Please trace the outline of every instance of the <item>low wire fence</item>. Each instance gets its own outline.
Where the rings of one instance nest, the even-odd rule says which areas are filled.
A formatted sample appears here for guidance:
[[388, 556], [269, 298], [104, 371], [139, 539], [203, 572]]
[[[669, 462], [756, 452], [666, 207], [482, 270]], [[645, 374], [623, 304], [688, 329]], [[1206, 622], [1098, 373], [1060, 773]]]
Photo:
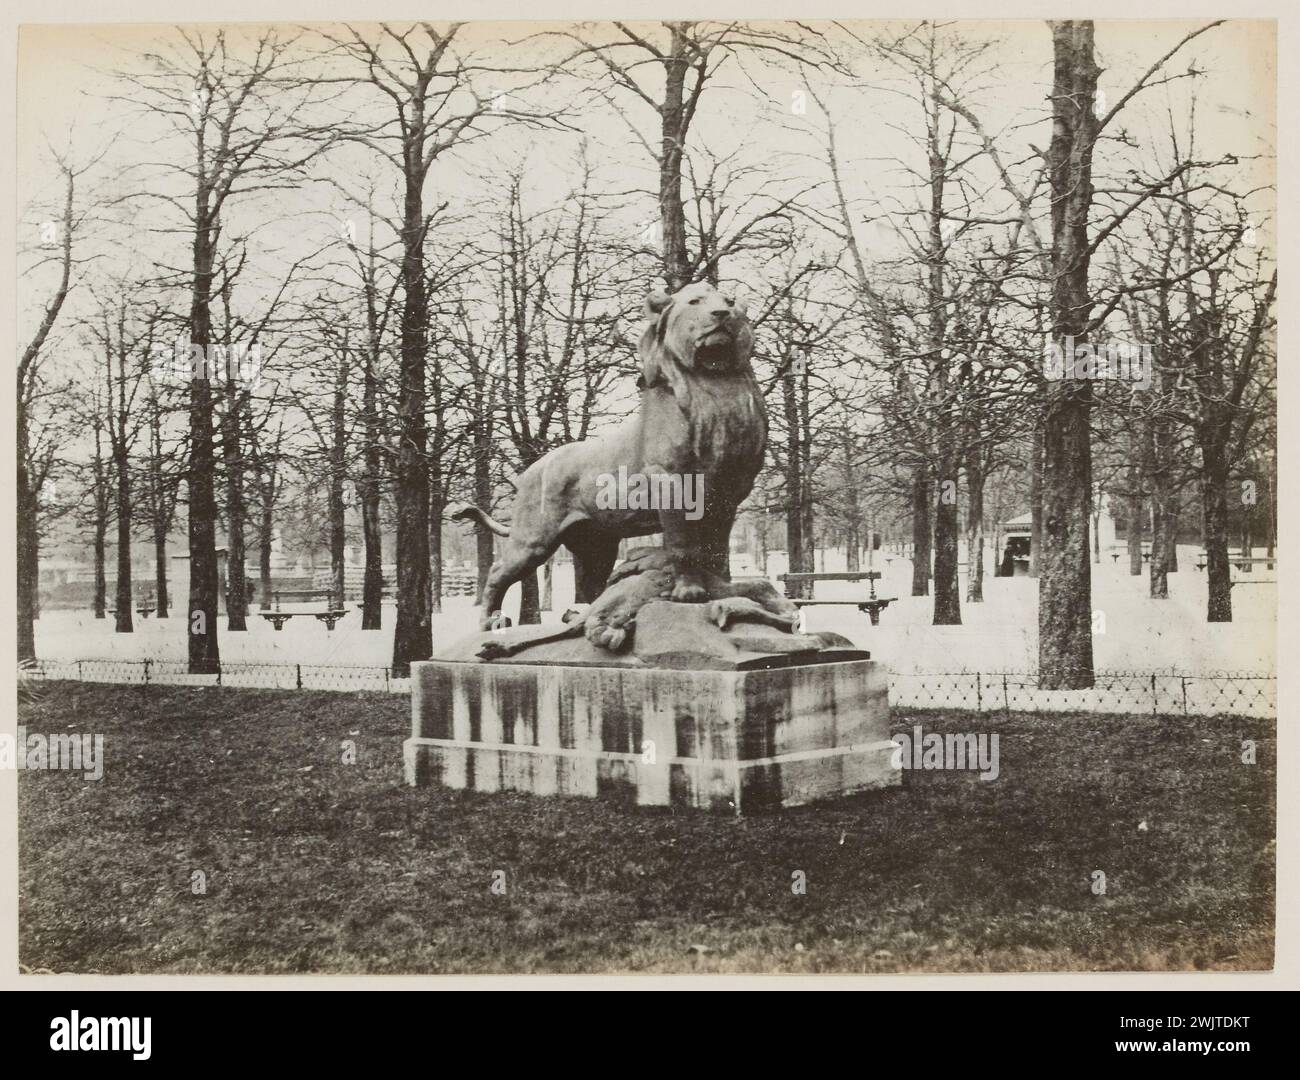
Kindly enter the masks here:
[[[985, 713], [1078, 711], [1159, 715], [1230, 715], [1265, 718], [1276, 717], [1276, 676], [1256, 673], [1097, 672], [1091, 688], [1076, 690], [1040, 690], [1036, 674], [1023, 672], [890, 672], [888, 696], [893, 707], [966, 710]], [[44, 660], [19, 668], [20, 683], [50, 680], [69, 680], [136, 685], [215, 686], [287, 690], [410, 692], [410, 679], [393, 677], [390, 667], [370, 665], [265, 664], [223, 661], [215, 674], [190, 675], [186, 661], [154, 660], [89, 659], [56, 661]]]
[[222, 661], [213, 674], [191, 674], [186, 661], [156, 660], [85, 659], [60, 661], [43, 660], [19, 668], [19, 680], [69, 680], [136, 685], [217, 686], [288, 690], [383, 691], [394, 692], [409, 691], [409, 679], [392, 678], [390, 668], [378, 665], [346, 665], [278, 664]]
[[982, 712], [1054, 712], [1143, 713], [1151, 715], [1229, 715], [1264, 718], [1277, 717], [1276, 676], [1255, 673], [1233, 672], [1190, 673], [1172, 672], [1096, 672], [1093, 687], [1079, 690], [1048, 690], [1039, 688], [1037, 674], [1021, 672], [983, 673], [922, 673], [890, 672], [889, 701], [895, 707], [954, 709]]

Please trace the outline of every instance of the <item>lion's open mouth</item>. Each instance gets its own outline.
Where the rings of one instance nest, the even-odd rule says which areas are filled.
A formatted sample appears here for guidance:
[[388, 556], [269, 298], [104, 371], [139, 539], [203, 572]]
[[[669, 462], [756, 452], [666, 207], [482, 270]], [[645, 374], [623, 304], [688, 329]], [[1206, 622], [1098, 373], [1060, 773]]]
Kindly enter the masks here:
[[702, 345], [697, 348], [696, 355], [696, 366], [707, 371], [721, 371], [728, 370], [734, 365], [734, 343], [728, 340], [717, 344]]
[[735, 341], [731, 334], [719, 328], [704, 336], [697, 345], [695, 357], [697, 367], [713, 371], [728, 370], [733, 366], [735, 354]]

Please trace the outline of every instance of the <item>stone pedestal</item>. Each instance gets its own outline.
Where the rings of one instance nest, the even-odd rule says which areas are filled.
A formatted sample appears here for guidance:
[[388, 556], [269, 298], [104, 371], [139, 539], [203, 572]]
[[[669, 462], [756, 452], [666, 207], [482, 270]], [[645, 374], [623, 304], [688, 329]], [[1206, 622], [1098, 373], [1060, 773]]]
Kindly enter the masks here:
[[[643, 654], [654, 651], [656, 612], [637, 626], [642, 656], [583, 655], [584, 643], [572, 645], [580, 662], [442, 659], [412, 664], [413, 728], [404, 748], [407, 783], [418, 786], [436, 784], [459, 789], [605, 798], [633, 805], [696, 807], [736, 812], [791, 806], [901, 783], [901, 773], [891, 767], [886, 668], [853, 648], [810, 646], [776, 655], [733, 647], [734, 656], [705, 655], [679, 628], [675, 638], [687, 641], [691, 668], [647, 664]], [[754, 646], [753, 627], [740, 630], [742, 646]], [[465, 642], [448, 651], [459, 657], [467, 655]], [[657, 658], [671, 666], [673, 654], [660, 652]]]

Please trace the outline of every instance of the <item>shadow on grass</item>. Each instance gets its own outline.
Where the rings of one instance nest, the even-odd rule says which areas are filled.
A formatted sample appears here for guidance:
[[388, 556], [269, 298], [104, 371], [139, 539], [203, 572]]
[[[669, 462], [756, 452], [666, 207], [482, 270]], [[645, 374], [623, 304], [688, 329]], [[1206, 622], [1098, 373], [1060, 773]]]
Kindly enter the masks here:
[[[402, 782], [400, 745], [409, 725], [409, 698], [381, 695], [53, 684], [19, 708], [28, 733], [97, 732], [105, 736], [105, 772], [99, 783], [56, 772], [20, 774], [20, 958], [27, 968], [80, 972], [825, 972], [1262, 969], [1273, 965], [1274, 722], [1229, 718], [894, 711], [893, 729], [999, 733], [1001, 776], [984, 783], [972, 772], [907, 772], [902, 788], [784, 812], [737, 819], [694, 812], [620, 808], [592, 801], [407, 789]], [[1241, 763], [1243, 739], [1256, 741], [1258, 765]], [[807, 879], [805, 895], [792, 890], [796, 870]], [[1095, 871], [1105, 873], [1105, 894], [1094, 893]]]

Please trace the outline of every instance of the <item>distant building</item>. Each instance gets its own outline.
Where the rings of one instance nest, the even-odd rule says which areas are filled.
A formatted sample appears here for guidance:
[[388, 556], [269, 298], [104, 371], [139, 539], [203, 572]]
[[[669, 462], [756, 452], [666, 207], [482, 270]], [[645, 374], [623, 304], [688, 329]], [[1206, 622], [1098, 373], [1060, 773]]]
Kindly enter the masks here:
[[996, 577], [1028, 576], [1029, 570], [1032, 526], [1032, 513], [1027, 513], [1000, 523], [1000, 530], [1004, 538], [1003, 548], [994, 571]]
[[[1000, 530], [1004, 538], [1003, 549], [995, 570], [995, 576], [1027, 576], [1029, 571], [1032, 527], [1032, 514], [1028, 512], [1000, 523]], [[1117, 526], [1109, 510], [1109, 496], [1102, 494], [1100, 510], [1095, 522], [1096, 536], [1091, 538], [1090, 549], [1094, 543], [1098, 551], [1108, 550], [1117, 543]], [[1094, 523], [1089, 521], [1090, 528], [1094, 527]]]
[[40, 587], [49, 588], [61, 585], [83, 581], [94, 582], [94, 568], [77, 561], [68, 559], [40, 559], [38, 567], [38, 579]]

